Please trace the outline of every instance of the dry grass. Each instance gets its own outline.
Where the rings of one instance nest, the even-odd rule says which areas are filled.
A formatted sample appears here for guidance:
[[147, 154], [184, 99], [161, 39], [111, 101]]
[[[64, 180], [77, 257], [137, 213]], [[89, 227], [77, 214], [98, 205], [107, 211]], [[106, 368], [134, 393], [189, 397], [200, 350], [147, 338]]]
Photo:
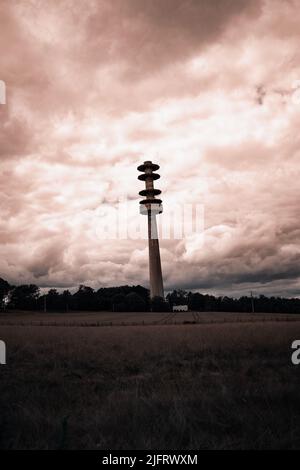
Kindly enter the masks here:
[[24, 311], [10, 311], [0, 313], [0, 325], [15, 325], [23, 326], [27, 325], [36, 326], [104, 326], [117, 325], [121, 326], [149, 325], [162, 324], [211, 323], [239, 322], [283, 321], [300, 321], [300, 316], [294, 314], [250, 313], [216, 312], [170, 312], [166, 313], [144, 312], [110, 312], [106, 311], [96, 312], [72, 312], [66, 313], [48, 312], [48, 313]]
[[256, 448], [300, 448], [300, 436], [299, 369], [290, 362], [292, 340], [300, 338], [300, 322], [267, 322], [211, 325], [149, 326], [100, 328], [84, 327], [63, 327], [1, 326], [0, 337], [7, 342], [8, 364], [1, 367], [0, 404], [0, 448], [27, 449], [183, 449]]

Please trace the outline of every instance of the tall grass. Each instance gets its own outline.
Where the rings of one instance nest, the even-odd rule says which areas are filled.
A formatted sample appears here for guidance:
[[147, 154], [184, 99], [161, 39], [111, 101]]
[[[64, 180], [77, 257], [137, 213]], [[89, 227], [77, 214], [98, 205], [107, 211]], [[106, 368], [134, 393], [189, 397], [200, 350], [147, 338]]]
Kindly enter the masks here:
[[300, 323], [281, 322], [228, 324], [98, 328], [86, 327], [62, 327], [2, 326], [0, 335], [7, 345], [7, 366], [1, 366], [0, 399], [0, 448], [27, 449], [169, 449], [300, 448], [300, 422], [299, 369], [291, 364], [291, 342], [300, 337]]

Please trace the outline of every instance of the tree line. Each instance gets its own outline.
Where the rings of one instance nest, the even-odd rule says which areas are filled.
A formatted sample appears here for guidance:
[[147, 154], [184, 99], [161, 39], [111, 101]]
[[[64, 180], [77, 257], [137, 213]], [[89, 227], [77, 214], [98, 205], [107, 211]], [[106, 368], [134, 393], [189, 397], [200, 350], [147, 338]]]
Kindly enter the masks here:
[[6, 281], [0, 278], [0, 305], [3, 310], [22, 310], [67, 312], [72, 311], [128, 311], [132, 312], [153, 311], [171, 311], [174, 305], [188, 305], [190, 310], [199, 311], [245, 312], [286, 313], [300, 313], [300, 298], [267, 297], [263, 295], [257, 296], [243, 296], [239, 298], [233, 298], [225, 296], [216, 297], [212, 295], [204, 294], [182, 290], [174, 290], [166, 295], [166, 300], [158, 297], [150, 299], [149, 290], [140, 285], [100, 288], [96, 290], [88, 286], [82, 285], [72, 294], [68, 289], [60, 292], [56, 289], [51, 289], [46, 293], [42, 293], [39, 287], [34, 284], [27, 284], [16, 286], [11, 285]]

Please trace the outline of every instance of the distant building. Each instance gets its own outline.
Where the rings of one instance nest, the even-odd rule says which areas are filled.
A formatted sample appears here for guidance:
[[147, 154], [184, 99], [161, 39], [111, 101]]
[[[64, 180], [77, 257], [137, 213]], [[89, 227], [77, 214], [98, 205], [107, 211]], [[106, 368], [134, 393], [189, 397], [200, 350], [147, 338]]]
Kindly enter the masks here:
[[173, 312], [178, 311], [184, 311], [184, 312], [188, 311], [188, 305], [173, 305]]

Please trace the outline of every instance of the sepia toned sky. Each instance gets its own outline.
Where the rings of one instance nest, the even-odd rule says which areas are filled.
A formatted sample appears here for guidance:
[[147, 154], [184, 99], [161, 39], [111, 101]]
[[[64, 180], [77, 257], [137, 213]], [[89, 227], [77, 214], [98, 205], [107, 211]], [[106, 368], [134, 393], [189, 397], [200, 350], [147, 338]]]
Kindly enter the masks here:
[[300, 54], [299, 1], [289, 0], [0, 0], [0, 79], [6, 81], [6, 105], [0, 105], [0, 276], [12, 283], [35, 283], [42, 287], [73, 287], [83, 283], [95, 287], [126, 284], [148, 284], [148, 256], [146, 240], [102, 240], [97, 229], [103, 216], [101, 210], [105, 205], [116, 206], [120, 198], [127, 197], [138, 218], [138, 192], [143, 186], [137, 179], [136, 165], [145, 160], [158, 161], [162, 178], [156, 183], [162, 192], [165, 216], [174, 204], [192, 203], [204, 206], [204, 232], [178, 240], [161, 240], [161, 256], [166, 289], [183, 288], [228, 295], [265, 294], [296, 296], [300, 295], [300, 216], [299, 212], [300, 188]]

